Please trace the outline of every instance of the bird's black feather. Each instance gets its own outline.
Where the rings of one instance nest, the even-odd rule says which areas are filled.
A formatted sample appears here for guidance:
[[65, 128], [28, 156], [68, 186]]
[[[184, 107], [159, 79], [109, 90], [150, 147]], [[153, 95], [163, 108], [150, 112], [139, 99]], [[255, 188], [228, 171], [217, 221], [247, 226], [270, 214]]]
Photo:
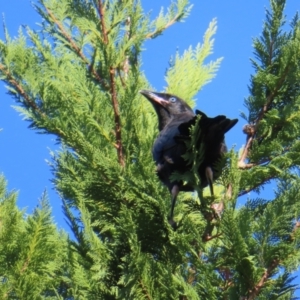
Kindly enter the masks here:
[[199, 164], [198, 172], [201, 182], [201, 189], [209, 185], [213, 195], [213, 190], [212, 183], [221, 175], [221, 171], [219, 164], [225, 152], [227, 151], [225, 141], [225, 134], [237, 123], [237, 119], [230, 120], [225, 116], [221, 115], [211, 118], [197, 109], [195, 114], [185, 101], [176, 96], [165, 93], [160, 93], [142, 90], [141, 92], [153, 105], [157, 113], [160, 133], [154, 143], [152, 154], [157, 167], [157, 174], [159, 178], [168, 188], [172, 196], [172, 202], [170, 218], [170, 223], [174, 226], [173, 215], [173, 211], [177, 195], [181, 191], [191, 191], [195, 190], [195, 186], [188, 182], [184, 184], [183, 181], [171, 181], [170, 177], [175, 171], [182, 174], [191, 169], [191, 165], [183, 159], [182, 155], [186, 154], [187, 150], [186, 141], [191, 141], [190, 132], [191, 126], [195, 125], [197, 120], [197, 114], [201, 117], [198, 124], [197, 130], [196, 149], [204, 148], [203, 161]]

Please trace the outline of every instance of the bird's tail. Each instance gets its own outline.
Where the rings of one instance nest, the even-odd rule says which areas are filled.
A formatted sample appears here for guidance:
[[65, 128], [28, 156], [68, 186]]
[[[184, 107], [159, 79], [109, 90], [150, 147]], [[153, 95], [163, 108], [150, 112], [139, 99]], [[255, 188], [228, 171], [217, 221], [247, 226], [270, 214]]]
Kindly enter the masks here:
[[[190, 130], [191, 126], [196, 125], [196, 134], [197, 138], [194, 147], [198, 150], [197, 154], [198, 173], [200, 177], [202, 187], [209, 185], [212, 196], [213, 194], [213, 181], [219, 177], [221, 173], [222, 167], [220, 164], [222, 160], [223, 155], [228, 151], [225, 142], [225, 135], [238, 121], [238, 119], [230, 119], [223, 115], [221, 115], [211, 118], [199, 110], [196, 110], [196, 116], [189, 121], [181, 124], [178, 128], [182, 140], [190, 141]], [[199, 114], [201, 116], [200, 120], [197, 122]], [[198, 151], [202, 148], [201, 153]]]
[[179, 125], [180, 136], [184, 137], [188, 137], [190, 134], [190, 127], [196, 124], [197, 116], [200, 115], [201, 117], [199, 125], [199, 129], [201, 130], [201, 134], [204, 139], [208, 138], [209, 139], [222, 140], [224, 136], [238, 121], [238, 119], [230, 119], [223, 115], [220, 115], [213, 118], [208, 117], [203, 111], [196, 110], [196, 116], [190, 120]]

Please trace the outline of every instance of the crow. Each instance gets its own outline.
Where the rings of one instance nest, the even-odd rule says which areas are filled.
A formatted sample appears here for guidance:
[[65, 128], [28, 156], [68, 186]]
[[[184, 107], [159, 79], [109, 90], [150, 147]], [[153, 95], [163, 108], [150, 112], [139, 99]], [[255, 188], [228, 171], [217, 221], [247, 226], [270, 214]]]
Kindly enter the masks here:
[[177, 196], [180, 191], [193, 191], [196, 189], [192, 183], [175, 180], [171, 182], [170, 177], [175, 171], [182, 174], [191, 169], [191, 165], [182, 157], [187, 151], [186, 140], [190, 140], [190, 127], [196, 124], [197, 115], [201, 116], [198, 127], [200, 132], [195, 145], [197, 149], [204, 148], [203, 159], [198, 168], [198, 172], [201, 182], [201, 189], [209, 185], [211, 194], [213, 196], [213, 182], [221, 175], [220, 162], [224, 154], [227, 150], [224, 139], [224, 135], [237, 123], [237, 119], [230, 120], [226, 116], [220, 115], [213, 118], [208, 117], [202, 112], [196, 109], [196, 115], [186, 102], [178, 97], [167, 93], [161, 93], [145, 90], [139, 92], [150, 101], [156, 112], [158, 119], [158, 127], [160, 132], [154, 143], [152, 151], [154, 162], [155, 160], [157, 174], [159, 178], [168, 188], [171, 194], [171, 209], [169, 221], [173, 228], [176, 228], [176, 224], [173, 219], [173, 214]]

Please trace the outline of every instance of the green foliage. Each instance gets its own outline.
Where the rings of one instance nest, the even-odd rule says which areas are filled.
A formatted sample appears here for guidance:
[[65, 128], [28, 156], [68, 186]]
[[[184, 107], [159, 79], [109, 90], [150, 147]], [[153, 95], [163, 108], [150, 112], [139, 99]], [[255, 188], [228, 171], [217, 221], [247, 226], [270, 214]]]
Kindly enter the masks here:
[[20, 211], [16, 205], [16, 200], [17, 196], [16, 192], [7, 193], [6, 188], [6, 183], [2, 175], [0, 181], [0, 268], [1, 272], [0, 299], [54, 299], [56, 291], [60, 284], [60, 277], [65, 265], [67, 241], [66, 236], [63, 232], [58, 232], [53, 222], [46, 194], [42, 196], [39, 207], [35, 209], [32, 215], [25, 216], [24, 211]]
[[151, 35], [155, 37], [161, 34], [165, 29], [171, 25], [176, 21], [179, 22], [184, 20], [189, 14], [192, 8], [192, 5], [189, 5], [189, 1], [187, 0], [177, 0], [177, 2], [172, 2], [168, 8], [166, 14], [164, 14], [164, 8], [162, 7], [158, 16], [152, 23], [153, 31]]
[[[139, 90], [151, 86], [140, 69], [140, 56], [145, 40], [157, 37], [171, 25], [186, 18], [191, 10], [188, 0], [179, 0], [171, 4], [166, 13], [162, 10], [157, 18], [151, 21], [138, 0], [61, 0], [40, 0], [34, 6], [43, 19], [40, 31], [34, 31], [28, 28], [15, 39], [11, 39], [6, 29], [6, 41], [0, 41], [0, 77], [7, 85], [9, 93], [17, 100], [17, 108], [37, 131], [55, 135], [62, 146], [60, 151], [53, 153], [51, 164], [56, 188], [63, 200], [63, 208], [74, 237], [68, 239], [53, 226], [45, 194], [32, 215], [26, 217], [15, 205], [16, 193], [6, 194], [4, 179], [0, 183], [0, 253], [1, 299], [241, 299], [291, 299], [295, 289], [291, 274], [299, 267], [299, 219], [300, 213], [298, 168], [300, 164], [299, 79], [300, 70], [299, 23], [296, 16], [289, 32], [284, 32], [283, 0], [271, 0], [271, 10], [267, 14], [262, 36], [254, 41], [256, 60], [252, 60], [255, 72], [251, 77], [250, 94], [245, 103], [249, 111], [248, 126], [245, 130], [248, 144], [239, 156], [233, 149], [224, 157], [222, 175], [215, 185], [215, 198], [199, 189], [197, 194], [183, 194], [174, 212], [179, 228], [174, 232], [167, 221], [171, 195], [157, 180], [150, 150], [157, 132], [157, 118], [149, 103], [139, 96]], [[212, 53], [217, 21], [213, 20], [206, 31], [202, 44], [176, 55], [166, 75], [167, 91], [182, 97], [191, 104], [198, 91], [216, 75], [221, 59], [205, 64], [206, 58]], [[275, 179], [276, 186], [274, 199], [249, 198], [244, 206], [237, 205], [241, 196], [253, 191], [260, 191], [266, 183]], [[191, 144], [192, 155], [184, 157], [194, 163], [191, 171], [184, 179], [198, 183], [197, 167], [204, 158], [202, 149], [194, 149]], [[197, 138], [195, 127], [192, 131], [192, 141]]]
[[257, 73], [251, 77], [250, 94], [245, 103], [249, 111], [249, 116], [248, 121], [255, 129], [255, 139], [249, 157], [249, 163], [253, 163], [256, 166], [248, 172], [244, 172], [242, 180], [242, 189], [249, 190], [248, 183], [255, 185], [259, 191], [262, 182], [267, 182], [274, 178], [280, 178], [288, 173], [292, 175], [294, 172], [293, 168], [299, 166], [299, 132], [300, 116], [299, 112], [300, 96], [299, 89], [300, 47], [300, 34], [297, 14], [291, 24], [291, 30], [283, 33], [282, 28], [285, 23], [283, 12], [285, 1], [271, 1], [272, 12], [268, 11], [261, 38], [254, 39], [254, 45], [256, 60], [252, 60], [253, 66]]
[[208, 64], [204, 64], [205, 59], [212, 53], [214, 40], [212, 38], [215, 33], [217, 28], [216, 23], [216, 18], [210, 24], [204, 36], [202, 45], [199, 43], [194, 49], [190, 46], [188, 50], [185, 51], [181, 57], [177, 52], [174, 59], [171, 61], [171, 65], [167, 72], [166, 79], [168, 92], [177, 95], [186, 100], [188, 104], [194, 106], [194, 102], [192, 100], [202, 87], [204, 85], [208, 83], [215, 75], [220, 65], [222, 58], [213, 61]]

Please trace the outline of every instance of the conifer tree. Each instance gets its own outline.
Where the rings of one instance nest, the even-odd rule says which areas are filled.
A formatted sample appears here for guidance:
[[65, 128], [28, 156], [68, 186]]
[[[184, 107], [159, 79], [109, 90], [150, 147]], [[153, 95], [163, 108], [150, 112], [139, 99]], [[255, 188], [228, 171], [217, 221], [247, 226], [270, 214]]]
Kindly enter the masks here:
[[[292, 299], [295, 291], [292, 274], [299, 266], [299, 246], [300, 180], [298, 176], [300, 161], [300, 109], [300, 28], [297, 16], [293, 19], [289, 31], [284, 31], [284, 0], [271, 0], [261, 37], [254, 40], [254, 75], [250, 77], [249, 96], [245, 101], [248, 113], [242, 114], [249, 124], [243, 128], [248, 142], [239, 154], [232, 149], [225, 159], [223, 174], [217, 183], [218, 193], [214, 198], [199, 189], [198, 194], [182, 194], [175, 210], [175, 217], [180, 226], [175, 232], [167, 221], [171, 197], [156, 177], [150, 149], [157, 132], [157, 119], [151, 105], [139, 95], [139, 90], [152, 87], [140, 68], [142, 46], [145, 40], [156, 38], [171, 25], [187, 18], [191, 8], [188, 0], [178, 0], [172, 3], [165, 13], [163, 9], [155, 20], [150, 20], [139, 0], [40, 0], [34, 5], [43, 20], [40, 32], [28, 28], [13, 40], [6, 30], [5, 41], [0, 41], [0, 76], [19, 105], [18, 109], [39, 133], [55, 134], [62, 147], [60, 151], [53, 154], [52, 168], [56, 187], [62, 198], [64, 211], [75, 239], [69, 241], [50, 224], [48, 204], [42, 200], [42, 208], [29, 217], [24, 219], [12, 200], [2, 200], [3, 207], [14, 215], [18, 223], [8, 241], [0, 245], [2, 283], [0, 291], [6, 298], [19, 299]], [[213, 49], [213, 36], [216, 30], [216, 21], [212, 20], [200, 45], [175, 56], [166, 75], [167, 91], [183, 98], [191, 105], [200, 88], [213, 78], [222, 60], [204, 63]], [[237, 208], [237, 202], [241, 196], [253, 191], [259, 192], [269, 181], [277, 185], [274, 199], [249, 198], [244, 206]], [[4, 216], [0, 220], [3, 225], [0, 237], [4, 241], [13, 222]], [[198, 164], [201, 154], [192, 148], [186, 158]], [[5, 269], [6, 256], [11, 256], [12, 267]], [[198, 181], [197, 173], [193, 171], [185, 177]], [[19, 258], [14, 257], [13, 251], [21, 253]]]
[[[4, 177], [0, 175], [0, 271], [1, 275], [0, 294], [0, 299], [34, 299], [55, 298], [58, 293], [58, 289], [61, 285], [61, 281], [60, 277], [64, 275], [62, 272], [68, 268], [66, 264], [68, 244], [66, 234], [62, 232], [58, 232], [51, 218], [51, 211], [48, 204], [47, 195], [43, 194], [39, 205], [32, 214], [25, 216], [24, 212], [16, 207], [17, 192], [6, 192], [6, 183]], [[60, 295], [64, 295], [62, 290]]]

